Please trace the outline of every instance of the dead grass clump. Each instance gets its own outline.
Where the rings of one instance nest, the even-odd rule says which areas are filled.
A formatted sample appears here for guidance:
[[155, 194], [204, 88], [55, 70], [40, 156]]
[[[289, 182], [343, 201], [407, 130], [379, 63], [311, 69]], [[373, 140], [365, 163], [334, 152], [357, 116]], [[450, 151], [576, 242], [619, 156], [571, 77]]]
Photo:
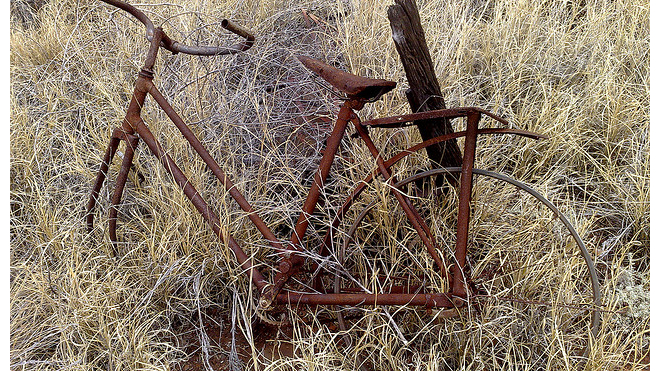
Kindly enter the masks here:
[[[119, 246], [113, 247], [106, 234], [108, 202], [119, 162], [113, 164], [109, 184], [102, 190], [96, 227], [90, 234], [85, 231], [84, 207], [111, 130], [121, 121], [147, 47], [141, 26], [128, 16], [100, 2], [12, 2], [11, 47], [11, 194], [10, 316], [12, 369], [183, 369], [190, 358], [206, 369], [356, 369], [362, 365], [382, 369], [572, 369], [580, 343], [565, 335], [586, 327], [583, 315], [557, 308], [551, 317], [545, 308], [501, 302], [455, 316], [406, 308], [382, 308], [352, 313], [347, 332], [337, 326], [335, 308], [293, 309], [288, 315], [302, 320], [292, 329], [270, 333], [255, 326], [253, 289], [228, 250], [216, 238], [145, 146], [139, 146], [119, 216]], [[644, 369], [649, 350], [649, 5], [642, 1], [449, 2], [419, 1], [422, 22], [448, 106], [480, 106], [506, 117], [514, 127], [545, 133], [551, 139], [539, 142], [497, 137], [480, 139], [477, 167], [502, 172], [532, 185], [561, 209], [580, 232], [597, 264], [604, 305], [602, 328], [585, 365], [593, 370]], [[174, 38], [190, 44], [230, 44], [237, 39], [221, 30], [217, 22], [226, 17], [255, 31], [257, 42], [249, 52], [227, 57], [158, 56], [156, 84], [274, 231], [286, 240], [297, 217], [336, 110], [337, 99], [318, 85], [295, 59], [297, 53], [319, 58], [351, 72], [400, 82], [398, 89], [363, 110], [363, 118], [407, 113], [404, 75], [391, 39], [385, 4], [379, 1], [180, 1], [164, 4], [151, 1], [137, 5]], [[508, 186], [479, 181], [475, 195], [473, 250], [474, 269], [485, 276], [496, 271], [493, 256], [507, 252], [511, 262], [523, 262], [525, 250], [545, 263], [528, 272], [525, 288], [562, 288], [546, 294], [559, 301], [580, 298], [586, 271], [558, 223]], [[274, 254], [168, 120], [148, 98], [143, 117], [219, 215], [226, 228], [264, 268], [274, 263]], [[366, 269], [365, 288], [378, 289], [364, 262], [376, 262], [379, 269], [420, 269], [430, 263], [415, 252], [416, 242], [384, 203], [376, 208], [363, 237], [383, 249], [351, 248], [354, 266]], [[346, 138], [306, 243], [311, 258], [339, 270], [338, 255], [325, 262], [313, 253], [344, 195], [375, 166], [368, 153], [357, 141]], [[408, 147], [420, 139], [414, 129], [372, 131], [387, 154]], [[441, 243], [451, 247], [455, 215], [451, 199], [431, 209]], [[429, 164], [420, 156], [408, 158], [396, 171], [399, 178], [427, 169]], [[383, 200], [388, 187], [376, 182], [357, 206]], [[488, 287], [505, 293], [506, 277]], [[429, 283], [442, 290], [443, 281], [430, 274]]]

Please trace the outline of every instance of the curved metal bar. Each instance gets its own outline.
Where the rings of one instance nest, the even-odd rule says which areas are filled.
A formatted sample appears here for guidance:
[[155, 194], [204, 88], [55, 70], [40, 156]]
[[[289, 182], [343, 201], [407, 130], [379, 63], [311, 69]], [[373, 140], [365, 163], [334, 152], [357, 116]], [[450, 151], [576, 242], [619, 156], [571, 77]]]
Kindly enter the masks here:
[[448, 119], [468, 116], [469, 114], [480, 113], [506, 125], [509, 125], [509, 122], [501, 117], [490, 112], [477, 107], [455, 107], [457, 108], [446, 109], [427, 111], [410, 114], [388, 117], [375, 119], [362, 122], [362, 125], [367, 126], [389, 128], [408, 126], [405, 124], [413, 121], [439, 118], [448, 118]]
[[164, 42], [162, 46], [173, 53], [182, 53], [192, 55], [210, 56], [215, 55], [222, 55], [235, 54], [247, 50], [252, 47], [255, 41], [255, 37], [245, 29], [226, 19], [222, 19], [221, 26], [229, 31], [246, 39], [245, 41], [236, 44], [228, 47], [202, 46], [192, 46], [183, 44], [168, 38], [167, 42]]
[[[350, 208], [355, 200], [363, 192], [366, 187], [380, 172], [376, 168], [372, 173], [365, 178], [350, 194], [340, 208], [325, 236], [319, 252], [322, 257], [329, 253], [333, 237], [344, 216]], [[427, 140], [400, 152], [396, 155], [385, 161], [385, 167], [388, 169], [402, 159], [431, 145], [465, 136], [466, 132], [462, 131], [443, 135]], [[547, 136], [523, 130], [503, 128], [486, 128], [477, 130], [477, 134], [512, 134], [534, 139], [545, 139]]]
[[[475, 168], [472, 172], [478, 174], [494, 178], [506, 182], [515, 186], [531, 195], [537, 199], [550, 209], [561, 221], [579, 246], [580, 252], [586, 263], [589, 271], [594, 297], [594, 303], [597, 307], [601, 305], [601, 298], [600, 285], [598, 281], [594, 263], [584, 243], [574, 227], [554, 204], [538, 192], [525, 184], [521, 182], [499, 173]], [[461, 172], [462, 167], [450, 167], [448, 168], [434, 169], [414, 175], [401, 181], [393, 186], [400, 187], [420, 179], [430, 176], [444, 174]], [[600, 311], [592, 311], [592, 335], [596, 338], [600, 325]]]
[[[594, 306], [599, 307], [602, 305], [601, 292], [593, 261], [583, 241], [573, 226], [554, 204], [538, 192], [525, 184], [500, 173], [479, 169], [472, 169], [472, 172], [478, 174], [500, 180], [513, 185], [533, 196], [547, 207], [557, 216], [567, 229], [579, 247], [582, 256], [588, 268], [593, 292]], [[396, 183], [393, 187], [402, 187], [408, 184], [421, 179], [442, 174], [455, 173], [461, 173], [462, 167], [451, 167], [449, 168], [433, 169], [407, 178]], [[601, 319], [600, 310], [587, 309], [591, 311], [591, 335], [596, 339], [600, 327]], [[365, 208], [354, 222], [349, 231], [350, 237], [357, 227], [357, 226], [368, 212], [377, 204], [375, 200]], [[587, 343], [584, 354], [587, 355], [590, 351], [590, 347]]]
[[[427, 140], [400, 152], [385, 162], [388, 168], [405, 157], [411, 154], [434, 144], [465, 136], [467, 131], [461, 131], [440, 136]], [[477, 130], [477, 135], [484, 134], [510, 134], [517, 135], [533, 139], [546, 139], [547, 136], [523, 130], [504, 128], [486, 128]], [[374, 170], [374, 175], [378, 171]]]
[[[227, 30], [246, 39], [244, 41], [228, 47], [204, 46], [192, 46], [183, 44], [170, 38], [163, 33], [163, 39], [160, 43], [160, 46], [173, 53], [181, 53], [193, 55], [200, 55], [204, 56], [233, 54], [247, 50], [254, 44], [255, 38], [250, 32], [228, 20], [225, 19], [221, 21], [221, 26]], [[146, 37], [148, 41], [152, 41], [155, 28], [152, 21], [141, 11], [135, 7], [129, 4], [119, 0], [100, 0], [106, 3], [121, 9], [129, 13], [146, 26]]]
[[518, 129], [504, 128], [481, 128], [483, 129], [478, 129], [477, 134], [511, 134], [525, 137], [536, 140], [543, 139], [549, 139], [549, 137], [545, 135], [525, 130]]
[[154, 33], [154, 27], [153, 23], [143, 12], [131, 5], [122, 1], [116, 0], [100, 0], [106, 3], [121, 9], [129, 13], [139, 20], [139, 21], [145, 25], [146, 29], [146, 37], [150, 42], [152, 38]]

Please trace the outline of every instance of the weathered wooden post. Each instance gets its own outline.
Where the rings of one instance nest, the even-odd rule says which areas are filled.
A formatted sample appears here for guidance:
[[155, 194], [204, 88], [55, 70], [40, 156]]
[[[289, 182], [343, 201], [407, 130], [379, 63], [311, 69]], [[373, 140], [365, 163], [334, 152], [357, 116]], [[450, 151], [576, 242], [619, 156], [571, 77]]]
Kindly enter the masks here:
[[[435, 72], [421, 23], [418, 9], [414, 0], [395, 0], [395, 4], [388, 7], [388, 16], [392, 30], [392, 36], [398, 53], [402, 62], [410, 88], [405, 92], [412, 112], [419, 112], [446, 108], [444, 99]], [[427, 156], [437, 165], [444, 167], [461, 166], [462, 156], [456, 140], [452, 140], [427, 147]], [[454, 132], [449, 119], [439, 118], [440, 119], [422, 120], [413, 122], [418, 128], [423, 140]], [[436, 180], [436, 186], [444, 183], [443, 177]], [[451, 178], [451, 183], [456, 184], [455, 178]]]

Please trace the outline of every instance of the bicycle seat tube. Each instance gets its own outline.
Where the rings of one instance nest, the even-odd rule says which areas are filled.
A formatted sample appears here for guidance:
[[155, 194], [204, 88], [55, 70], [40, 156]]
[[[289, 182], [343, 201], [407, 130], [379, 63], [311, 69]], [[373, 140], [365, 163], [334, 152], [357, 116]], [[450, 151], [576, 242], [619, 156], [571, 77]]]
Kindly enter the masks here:
[[353, 99], [345, 101], [341, 106], [332, 132], [326, 142], [327, 144], [315, 175], [314, 180], [304, 204], [291, 237], [291, 242], [284, 254], [279, 264], [279, 271], [274, 278], [273, 285], [267, 289], [261, 297], [259, 305], [263, 308], [270, 308], [278, 294], [289, 279], [299, 271], [305, 259], [295, 252], [302, 250], [301, 241], [305, 234], [309, 225], [309, 220], [315, 209], [342, 139], [345, 134], [347, 125], [356, 115], [354, 110], [360, 110], [364, 105], [363, 100]]

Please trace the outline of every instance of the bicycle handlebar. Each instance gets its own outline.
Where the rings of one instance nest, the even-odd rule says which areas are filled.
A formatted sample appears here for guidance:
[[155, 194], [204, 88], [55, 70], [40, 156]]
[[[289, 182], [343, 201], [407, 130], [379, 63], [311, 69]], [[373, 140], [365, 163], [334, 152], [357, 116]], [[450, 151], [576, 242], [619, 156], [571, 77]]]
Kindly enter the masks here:
[[[244, 41], [228, 47], [202, 46], [193, 46], [180, 43], [164, 35], [161, 46], [174, 54], [179, 53], [194, 55], [204, 55], [204, 56], [233, 54], [247, 50], [254, 44], [255, 38], [250, 32], [226, 19], [222, 19], [221, 26], [225, 29], [246, 39]], [[154, 26], [152, 21], [140, 10], [129, 4], [119, 0], [100, 0], [106, 3], [121, 9], [132, 15], [145, 25], [146, 29], [146, 37], [149, 42], [153, 39], [154, 31]]]

